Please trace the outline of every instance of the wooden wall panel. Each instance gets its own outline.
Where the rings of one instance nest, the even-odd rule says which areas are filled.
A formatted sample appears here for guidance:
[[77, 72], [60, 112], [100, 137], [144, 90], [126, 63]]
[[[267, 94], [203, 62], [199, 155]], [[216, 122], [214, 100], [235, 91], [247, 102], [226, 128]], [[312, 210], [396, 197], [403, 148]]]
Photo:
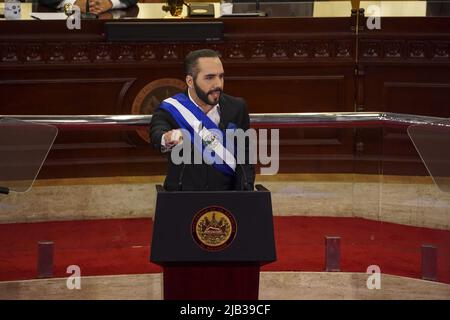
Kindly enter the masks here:
[[[363, 17], [360, 21], [358, 40], [358, 85], [357, 102], [359, 111], [379, 111], [441, 117], [450, 117], [450, 18], [438, 17], [382, 17], [380, 30], [369, 30], [365, 28], [366, 21]], [[384, 128], [381, 137], [381, 169], [384, 174], [411, 175], [424, 175], [428, 174], [405, 129]], [[365, 144], [370, 143], [366, 139]]]
[[352, 173], [354, 169], [354, 154], [353, 149], [354, 133], [354, 129], [339, 129], [309, 128], [303, 129], [297, 128], [280, 130], [280, 173], [307, 173], [311, 172], [322, 173]]
[[421, 82], [385, 82], [383, 87], [382, 100], [382, 104], [384, 111], [411, 114], [416, 114], [428, 116], [450, 117], [450, 82], [429, 82], [425, 83]]
[[[367, 30], [365, 18], [360, 10], [359, 26], [356, 25], [356, 11], [347, 17], [337, 18], [310, 18], [224, 19], [224, 40], [212, 43], [167, 41], [160, 43], [106, 42], [104, 36], [103, 21], [85, 21], [82, 30], [71, 33], [55, 21], [39, 23], [35, 21], [3, 22], [0, 31], [0, 114], [123, 114], [151, 112], [151, 108], [140, 108], [139, 102], [152, 100], [152, 106], [163, 98], [164, 86], [158, 86], [160, 82], [183, 82], [182, 59], [189, 51], [206, 47], [216, 50], [221, 54], [226, 73], [225, 92], [246, 98], [251, 113], [272, 112], [382, 111], [450, 117], [450, 19], [441, 17], [382, 17], [382, 30]], [[315, 129], [283, 130], [281, 172], [350, 172], [354, 170], [367, 173], [392, 172], [423, 173], [423, 167], [406, 134], [389, 129]], [[151, 150], [142, 138], [134, 132], [61, 132], [43, 170], [44, 177], [107, 175], [164, 174], [164, 158]], [[173, 85], [167, 93], [182, 89], [180, 85]]]
[[335, 111], [352, 111], [350, 106], [344, 104], [345, 100], [345, 77], [342, 75], [331, 76], [321, 75], [300, 76], [232, 76], [226, 78], [226, 89], [240, 96], [246, 97], [249, 107], [250, 112], [255, 113], [261, 113], [280, 112], [312, 112]]
[[364, 87], [364, 94], [363, 111], [381, 111], [442, 117], [450, 117], [450, 65], [435, 66], [377, 65], [367, 64], [363, 65], [364, 75], [362, 79]]
[[93, 77], [85, 78], [55, 78], [50, 79], [46, 78], [22, 79], [0, 81], [0, 104], [2, 107], [2, 113], [7, 114], [59, 114], [63, 115], [78, 114], [93, 114], [94, 109], [96, 114], [118, 114], [122, 108], [124, 98], [135, 79], [131, 78], [97, 78]]
[[[150, 113], [165, 96], [181, 89], [180, 81], [184, 81], [182, 66], [184, 56], [190, 51], [207, 47], [218, 51], [221, 55], [226, 73], [225, 91], [230, 94], [243, 97], [248, 101], [250, 112], [353, 111], [354, 84], [355, 36], [351, 26], [357, 16], [321, 19], [310, 18], [224, 19], [224, 40], [210, 43], [165, 41], [161, 43], [151, 42], [109, 42], [104, 39], [104, 21], [83, 21], [83, 28], [75, 32], [68, 31], [54, 20], [37, 24], [33, 21], [21, 21], [16, 24], [5, 22], [0, 29], [0, 114], [115, 114]], [[124, 175], [165, 174], [165, 157], [152, 150], [145, 141], [145, 133], [97, 131], [91, 132], [61, 131], [41, 173], [40, 178]], [[282, 171], [339, 171], [345, 161], [340, 158], [335, 165], [329, 165], [330, 157], [335, 161], [335, 153], [352, 153], [352, 130], [319, 129], [282, 132], [288, 144], [282, 146]], [[8, 99], [8, 93], [21, 98]], [[178, 23], [190, 22], [185, 18]]]

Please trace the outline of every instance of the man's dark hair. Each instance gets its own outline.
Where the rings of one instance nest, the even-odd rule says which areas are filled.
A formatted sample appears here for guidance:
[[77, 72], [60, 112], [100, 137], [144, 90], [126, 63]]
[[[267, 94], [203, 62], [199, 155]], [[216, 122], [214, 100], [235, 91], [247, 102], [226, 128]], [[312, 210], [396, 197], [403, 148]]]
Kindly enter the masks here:
[[184, 65], [185, 74], [187, 75], [191, 75], [194, 79], [196, 78], [199, 71], [198, 68], [198, 59], [206, 57], [211, 58], [220, 58], [219, 54], [216, 51], [208, 49], [201, 49], [199, 50], [193, 51], [188, 54], [185, 58]]

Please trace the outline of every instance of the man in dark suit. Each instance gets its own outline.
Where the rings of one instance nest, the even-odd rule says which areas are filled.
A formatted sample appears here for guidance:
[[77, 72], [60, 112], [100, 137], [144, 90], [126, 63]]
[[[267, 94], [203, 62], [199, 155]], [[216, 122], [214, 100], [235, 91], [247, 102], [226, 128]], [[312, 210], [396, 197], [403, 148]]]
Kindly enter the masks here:
[[[189, 127], [189, 118], [193, 115], [194, 123], [198, 119], [205, 127], [209, 125], [208, 129], [216, 129], [224, 133], [226, 129], [240, 129], [245, 130], [249, 129], [249, 114], [244, 100], [223, 93], [224, 79], [224, 70], [218, 54], [212, 50], [205, 49], [192, 52], [186, 56], [185, 61], [186, 83], [188, 87], [187, 92], [179, 94], [165, 100], [153, 114], [150, 131], [152, 145], [157, 149], [170, 154], [175, 145], [187, 140], [190, 144], [194, 139], [182, 138], [180, 128]], [[222, 166], [214, 164], [207, 164], [202, 156], [201, 163], [194, 164], [195, 153], [199, 148], [191, 145], [190, 163], [174, 164], [171, 156], [168, 157], [168, 170], [164, 185], [166, 190], [253, 190], [255, 176], [254, 165], [249, 162], [249, 141], [245, 138], [245, 159], [242, 164], [237, 161], [235, 166]], [[202, 139], [201, 145], [206, 142]], [[182, 114], [187, 115], [186, 120]]]
[[100, 14], [113, 9], [122, 9], [130, 7], [135, 5], [139, 0], [39, 0], [39, 3], [46, 6], [56, 8], [62, 8], [66, 3], [77, 5], [83, 13], [86, 11], [86, 1], [89, 1], [90, 12], [96, 14]]

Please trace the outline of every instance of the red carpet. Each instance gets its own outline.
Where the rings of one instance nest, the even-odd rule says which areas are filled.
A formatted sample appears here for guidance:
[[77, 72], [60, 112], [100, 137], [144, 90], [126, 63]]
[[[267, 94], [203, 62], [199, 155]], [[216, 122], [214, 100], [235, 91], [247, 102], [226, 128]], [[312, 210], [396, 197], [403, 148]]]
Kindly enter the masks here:
[[[377, 264], [383, 273], [417, 278], [421, 278], [421, 244], [432, 244], [438, 246], [438, 281], [450, 284], [450, 231], [445, 231], [413, 227], [354, 218], [310, 217], [274, 217], [278, 261], [263, 267], [263, 271], [324, 271], [325, 236], [341, 236], [341, 270], [345, 272], [366, 272], [368, 265]], [[42, 240], [55, 241], [54, 277], [67, 277], [66, 268], [70, 265], [79, 265], [83, 276], [100, 275], [153, 273], [162, 271], [159, 267], [149, 262], [152, 221], [148, 219], [119, 219], [115, 220], [99, 220], [9, 224], [0, 224], [0, 281], [36, 278], [37, 264], [37, 241]]]

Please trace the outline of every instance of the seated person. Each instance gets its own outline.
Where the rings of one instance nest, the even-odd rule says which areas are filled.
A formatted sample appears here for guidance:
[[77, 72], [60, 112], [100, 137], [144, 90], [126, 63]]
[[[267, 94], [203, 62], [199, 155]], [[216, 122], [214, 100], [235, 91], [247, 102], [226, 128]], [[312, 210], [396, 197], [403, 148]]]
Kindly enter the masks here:
[[78, 6], [83, 14], [86, 10], [86, 1], [89, 1], [90, 12], [96, 14], [100, 14], [108, 11], [114, 9], [122, 9], [130, 7], [135, 5], [139, 0], [39, 0], [39, 3], [43, 5], [55, 8], [63, 8], [65, 4], [70, 3]]

